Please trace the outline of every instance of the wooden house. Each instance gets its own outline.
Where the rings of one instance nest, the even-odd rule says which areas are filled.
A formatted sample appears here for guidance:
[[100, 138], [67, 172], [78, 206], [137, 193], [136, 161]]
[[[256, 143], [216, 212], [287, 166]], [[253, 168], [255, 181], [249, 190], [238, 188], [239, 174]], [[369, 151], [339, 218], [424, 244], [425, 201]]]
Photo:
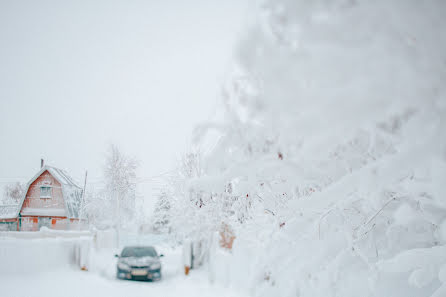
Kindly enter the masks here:
[[5, 211], [0, 209], [0, 225], [3, 225], [2, 229], [22, 231], [37, 231], [44, 226], [53, 229], [64, 230], [79, 229], [79, 224], [84, 225], [85, 220], [81, 218], [82, 190], [66, 172], [60, 169], [42, 164], [40, 171], [29, 181], [25, 189], [25, 193], [16, 208], [15, 213], [10, 209]]

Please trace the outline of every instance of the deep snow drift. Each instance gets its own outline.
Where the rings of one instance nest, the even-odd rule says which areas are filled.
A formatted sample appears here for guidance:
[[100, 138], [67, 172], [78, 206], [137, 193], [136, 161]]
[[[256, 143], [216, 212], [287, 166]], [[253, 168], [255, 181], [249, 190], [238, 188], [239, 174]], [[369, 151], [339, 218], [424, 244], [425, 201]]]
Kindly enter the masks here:
[[264, 2], [258, 16], [243, 36], [237, 50], [237, 65], [223, 89], [221, 111], [212, 121], [199, 126], [193, 139], [208, 149], [185, 157], [169, 191], [169, 204], [163, 217], [177, 232], [199, 240], [206, 240], [213, 232], [221, 230], [222, 222], [231, 227], [236, 237], [231, 253], [221, 252], [210, 258], [212, 279], [239, 288], [249, 289], [253, 296], [343, 296], [446, 296], [446, 191], [443, 185], [446, 180], [446, 58], [446, 5], [444, 1], [389, 0], [370, 1], [362, 0], [316, 1], [281, 0]]

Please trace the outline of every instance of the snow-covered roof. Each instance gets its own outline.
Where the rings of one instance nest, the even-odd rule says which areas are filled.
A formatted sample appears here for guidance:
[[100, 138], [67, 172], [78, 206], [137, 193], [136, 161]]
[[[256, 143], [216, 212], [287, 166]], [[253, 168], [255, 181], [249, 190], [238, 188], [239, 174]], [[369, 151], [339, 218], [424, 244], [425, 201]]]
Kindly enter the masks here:
[[47, 169], [52, 175], [55, 178], [62, 184], [69, 186], [71, 186], [76, 187], [80, 189], [80, 188], [76, 183], [64, 170], [54, 167], [49, 166], [45, 166]]
[[19, 206], [20, 205], [15, 204], [13, 205], [0, 205], [0, 219], [7, 219], [16, 218]]
[[45, 216], [66, 216], [66, 212], [64, 208], [24, 208], [20, 211], [22, 215], [29, 215], [34, 216], [32, 215]]
[[[63, 197], [65, 205], [65, 215], [70, 218], [79, 218], [80, 211], [81, 207], [82, 193], [82, 188], [63, 170], [52, 166], [44, 165], [39, 171], [27, 184], [24, 194], [19, 204], [15, 217], [17, 217], [21, 209], [26, 198], [27, 193], [31, 184], [40, 176], [46, 171], [47, 171], [61, 184], [62, 188]], [[43, 215], [49, 211], [51, 212], [50, 209], [39, 209], [43, 211], [42, 213], [33, 212], [33, 215]], [[56, 213], [51, 215], [57, 215]]]
[[67, 216], [71, 218], [79, 218], [81, 206], [82, 194], [82, 189], [64, 170], [57, 168], [49, 166], [45, 166], [52, 176], [58, 180], [61, 183], [62, 187], [63, 196], [66, 208]]

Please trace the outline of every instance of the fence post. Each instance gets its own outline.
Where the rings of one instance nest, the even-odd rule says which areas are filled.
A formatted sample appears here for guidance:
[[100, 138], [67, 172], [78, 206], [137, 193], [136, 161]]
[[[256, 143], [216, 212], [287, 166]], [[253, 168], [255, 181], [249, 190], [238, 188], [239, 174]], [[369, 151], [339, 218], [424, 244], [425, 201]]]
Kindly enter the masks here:
[[183, 242], [183, 262], [185, 271], [185, 275], [188, 275], [191, 268], [192, 260], [192, 253], [191, 242], [187, 240]]

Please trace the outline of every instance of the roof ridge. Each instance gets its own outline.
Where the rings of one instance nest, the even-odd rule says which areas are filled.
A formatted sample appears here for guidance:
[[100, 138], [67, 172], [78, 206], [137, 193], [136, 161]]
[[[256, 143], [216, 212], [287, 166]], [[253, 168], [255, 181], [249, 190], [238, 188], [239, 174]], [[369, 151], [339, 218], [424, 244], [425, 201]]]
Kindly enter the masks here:
[[64, 178], [68, 185], [76, 187], [80, 189], [82, 189], [81, 188], [75, 180], [64, 170], [63, 169], [52, 166], [45, 166], [47, 167], [54, 170], [63, 178]]

